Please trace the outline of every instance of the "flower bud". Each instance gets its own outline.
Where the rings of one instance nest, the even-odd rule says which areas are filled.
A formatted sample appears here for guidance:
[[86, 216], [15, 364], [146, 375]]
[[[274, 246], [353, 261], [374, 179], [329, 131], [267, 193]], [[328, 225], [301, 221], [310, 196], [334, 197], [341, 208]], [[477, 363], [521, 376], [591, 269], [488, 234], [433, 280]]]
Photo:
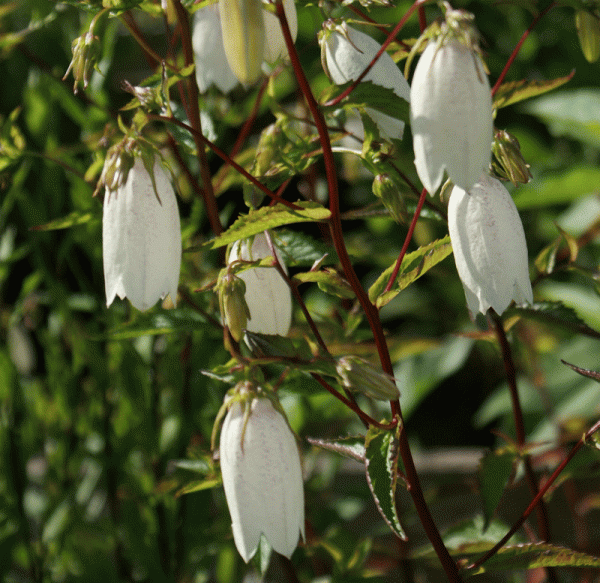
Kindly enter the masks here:
[[451, 192], [448, 210], [449, 230], [457, 269], [462, 282], [469, 310], [474, 316], [478, 311], [485, 315], [490, 307], [498, 314], [502, 314], [514, 298], [517, 303], [532, 303], [533, 293], [529, 277], [527, 248], [523, 227], [516, 207], [509, 193], [500, 181], [488, 175], [482, 175], [480, 180], [468, 191], [456, 186]]
[[407, 211], [405, 202], [397, 185], [387, 174], [380, 174], [375, 177], [372, 186], [373, 194], [379, 198], [383, 203], [385, 207], [396, 222], [403, 224], [407, 222]]
[[[263, 58], [267, 63], [271, 63], [288, 54], [279, 19], [276, 15], [263, 8], [264, 23], [265, 27], [265, 42]], [[294, 0], [283, 0], [283, 7], [292, 38], [296, 40], [298, 28], [296, 7]]]
[[411, 125], [417, 173], [425, 188], [433, 195], [442, 182], [444, 170], [455, 185], [467, 190], [475, 184], [483, 172], [487, 172], [490, 163], [493, 132], [492, 105], [490, 87], [483, 63], [477, 53], [454, 38], [443, 44], [441, 36], [439, 41], [431, 40], [420, 58], [413, 77], [410, 100], [411, 106]]
[[304, 502], [302, 473], [299, 453], [295, 438], [281, 412], [275, 408], [268, 398], [254, 397], [245, 401], [229, 397], [230, 405], [221, 430], [219, 449], [223, 484], [230, 513], [235, 544], [245, 563], [255, 555], [262, 534], [275, 551], [290, 558], [297, 545], [300, 535], [304, 540]]
[[496, 132], [492, 148], [493, 157], [492, 162], [492, 168], [497, 175], [506, 180], [510, 180], [515, 186], [520, 183], [525, 184], [531, 179], [530, 166], [525, 161], [521, 153], [520, 146], [518, 140], [508, 132], [504, 130], [500, 130]]
[[200, 93], [206, 92], [212, 84], [224, 93], [228, 93], [237, 85], [238, 79], [230, 67], [225, 52], [218, 4], [211, 4], [200, 8], [194, 13], [192, 43], [194, 56], [196, 79]]
[[596, 62], [600, 56], [600, 19], [596, 16], [586, 10], [577, 10], [575, 14], [575, 19], [578, 38], [585, 58], [590, 63]]
[[[279, 335], [285, 336], [289, 331], [292, 315], [292, 304], [290, 288], [275, 267], [254, 267], [240, 272], [238, 277], [244, 281], [246, 287], [245, 298], [249, 311], [249, 320], [246, 327], [249, 331], [262, 334]], [[228, 261], [230, 265], [236, 260], [251, 261], [260, 260], [273, 255], [263, 233], [254, 236], [253, 240], [247, 239], [235, 242], [230, 251]], [[281, 264], [281, 258], [277, 252], [278, 259]]]
[[246, 287], [244, 281], [230, 272], [225, 267], [220, 276], [216, 288], [218, 292], [220, 309], [223, 321], [227, 326], [233, 338], [239, 343], [244, 329], [246, 329], [247, 321], [250, 316], [249, 310], [246, 302], [244, 298]]
[[[320, 40], [321, 44], [322, 58], [326, 71], [333, 82], [338, 85], [356, 80], [373, 59], [382, 46], [368, 35], [345, 25], [325, 30]], [[410, 88], [400, 69], [394, 62], [388, 53], [384, 52], [363, 79], [385, 88], [392, 89], [396, 95], [408, 101], [410, 97]], [[402, 121], [370, 108], [366, 108], [366, 112], [376, 124], [383, 137], [401, 139], [405, 125]]]
[[339, 359], [336, 365], [336, 369], [342, 380], [342, 384], [347, 388], [353, 391], [360, 392], [376, 400], [394, 400], [399, 398], [400, 394], [395, 382], [391, 376], [374, 367], [371, 363], [364, 359], [357, 356], [346, 356]]
[[103, 210], [103, 258], [107, 306], [111, 305], [115, 297], [126, 298], [139, 310], [146, 310], [169, 294], [172, 301], [176, 304], [182, 250], [179, 214], [174, 190], [165, 172], [156, 160], [152, 160], [152, 175], [140, 157], [136, 157], [123, 182], [115, 181], [119, 186], [111, 188], [108, 181]]
[[231, 69], [241, 83], [248, 85], [254, 83], [261, 75], [261, 67], [263, 60], [265, 40], [265, 28], [262, 4], [262, 0], [219, 0], [218, 4], [220, 13], [223, 42], [225, 53]]
[[63, 78], [64, 81], [71, 70], [73, 73], [74, 81], [73, 90], [76, 95], [78, 92], [78, 85], [81, 84], [85, 90], [89, 83], [92, 71], [96, 65], [98, 57], [100, 53], [100, 43], [99, 38], [90, 31], [75, 39], [72, 44], [72, 48], [73, 58]]

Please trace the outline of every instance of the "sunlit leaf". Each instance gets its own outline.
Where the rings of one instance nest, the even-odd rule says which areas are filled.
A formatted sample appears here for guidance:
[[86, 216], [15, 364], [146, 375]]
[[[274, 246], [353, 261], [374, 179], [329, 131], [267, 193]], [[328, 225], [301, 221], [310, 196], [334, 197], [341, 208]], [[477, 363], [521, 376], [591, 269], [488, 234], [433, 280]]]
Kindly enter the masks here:
[[574, 69], [569, 75], [550, 80], [523, 80], [503, 83], [495, 93], [494, 98], [493, 107], [497, 109], [540, 95], [557, 88], [569, 81], [575, 73]]

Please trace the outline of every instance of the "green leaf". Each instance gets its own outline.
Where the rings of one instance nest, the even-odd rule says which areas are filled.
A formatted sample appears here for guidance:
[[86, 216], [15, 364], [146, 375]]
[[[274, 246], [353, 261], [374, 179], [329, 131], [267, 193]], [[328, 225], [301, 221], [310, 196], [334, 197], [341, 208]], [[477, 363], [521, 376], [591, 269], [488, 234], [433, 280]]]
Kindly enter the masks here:
[[342, 437], [334, 440], [307, 438], [310, 443], [315, 446], [341, 455], [349, 459], [353, 459], [362, 463], [365, 463], [365, 436], [350, 436], [346, 437]]
[[240, 239], [246, 238], [266, 230], [289, 224], [304, 222], [314, 222], [329, 219], [330, 211], [318, 203], [302, 201], [295, 203], [300, 209], [296, 210], [280, 203], [273, 206], [266, 206], [254, 211], [250, 211], [247, 215], [240, 215], [230, 228], [219, 236], [207, 243], [213, 249], [225, 246]]
[[32, 227], [31, 230], [43, 231], [47, 231], [65, 229], [85, 224], [96, 218], [94, 213], [81, 211], [73, 211], [66, 216], [55, 220], [45, 224]]
[[[409, 105], [407, 101], [399, 96], [391, 89], [375, 84], [370, 81], [363, 81], [356, 86], [350, 94], [341, 103], [331, 107], [330, 109], [337, 109], [341, 106], [346, 109], [355, 108], [363, 108], [368, 107], [405, 122], [409, 123]], [[322, 101], [326, 102], [341, 94], [353, 84], [353, 82], [349, 82], [342, 85], [337, 85], [333, 86], [326, 93]], [[329, 109], [325, 105], [324, 109]]]
[[220, 485], [223, 482], [220, 476], [216, 477], [212, 476], [213, 477], [207, 477], [199, 480], [195, 480], [191, 481], [187, 484], [178, 490], [175, 494], [175, 498], [179, 497], [183, 495], [204, 490], [213, 488]]
[[600, 147], [600, 91], [596, 89], [582, 89], [574, 91], [564, 91], [538, 99], [526, 106], [524, 111], [543, 120], [549, 127], [550, 132], [557, 136], [566, 136], [596, 147]]
[[279, 229], [275, 235], [275, 241], [283, 263], [287, 266], [311, 266], [316, 262], [320, 260], [326, 255], [325, 262], [331, 264], [337, 263], [337, 255], [333, 247], [306, 234], [299, 232], [286, 229]]
[[582, 334], [585, 334], [594, 338], [600, 338], [600, 333], [590, 327], [579, 317], [574, 309], [565, 305], [561, 302], [535, 302], [534, 304], [526, 306], [515, 306], [506, 311], [507, 317], [515, 313], [527, 318], [564, 327]]
[[516, 454], [510, 451], [500, 450], [501, 451], [490, 452], [481, 459], [479, 466], [479, 473], [480, 491], [483, 501], [484, 521], [483, 530], [487, 529], [513, 471], [514, 464], [516, 459]]
[[550, 80], [532, 80], [534, 81], [525, 80], [503, 83], [495, 93], [494, 97], [493, 108], [498, 109], [540, 95], [557, 88], [569, 81], [575, 73], [574, 69], [569, 75]]
[[397, 481], [397, 471], [399, 454], [398, 441], [398, 435], [402, 427], [398, 425], [394, 430], [382, 430], [374, 427], [370, 427], [365, 440], [365, 463], [367, 480], [376, 504], [385, 521], [398, 537], [404, 540], [408, 540], [399, 521], [396, 505], [395, 496]]
[[386, 286], [395, 267], [395, 263], [386, 269], [379, 277], [369, 290], [369, 298], [379, 308], [390, 302], [397, 294], [419, 278], [430, 269], [446, 258], [452, 251], [450, 237], [446, 236], [420, 248], [404, 257], [394, 285], [390, 291], [384, 292]]
[[337, 273], [334, 269], [327, 268], [319, 271], [312, 271], [296, 274], [294, 278], [302, 283], [313, 282], [317, 283], [319, 288], [325, 293], [345, 299], [352, 299], [356, 296], [348, 282]]

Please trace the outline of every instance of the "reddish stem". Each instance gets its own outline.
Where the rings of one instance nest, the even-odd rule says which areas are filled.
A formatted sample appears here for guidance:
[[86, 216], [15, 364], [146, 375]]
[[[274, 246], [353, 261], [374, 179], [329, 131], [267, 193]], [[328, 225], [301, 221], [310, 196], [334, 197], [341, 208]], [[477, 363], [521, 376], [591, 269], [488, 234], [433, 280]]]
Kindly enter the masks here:
[[510, 67], [514, 61], [520, 50], [522, 45], [539, 20], [548, 12], [558, 4], [554, 2], [538, 14], [538, 15], [532, 22], [526, 31], [525, 30], [506, 63], [491, 92], [492, 97], [494, 96], [502, 83]]

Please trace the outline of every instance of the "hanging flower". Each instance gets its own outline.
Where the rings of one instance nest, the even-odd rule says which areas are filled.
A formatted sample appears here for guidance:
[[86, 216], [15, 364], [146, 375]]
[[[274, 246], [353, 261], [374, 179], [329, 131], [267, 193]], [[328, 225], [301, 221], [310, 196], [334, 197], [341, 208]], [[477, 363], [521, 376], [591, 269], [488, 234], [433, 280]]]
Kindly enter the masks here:
[[248, 562], [255, 554], [260, 541], [261, 534], [265, 536], [272, 548], [279, 553], [290, 558], [298, 543], [300, 534], [304, 540], [304, 503], [302, 474], [299, 453], [295, 438], [284, 417], [267, 398], [254, 398], [249, 402], [232, 401], [221, 430], [219, 451], [224, 490], [232, 520], [232, 526], [235, 544], [244, 561]]
[[[250, 314], [246, 327], [251, 332], [285, 336], [289, 332], [292, 316], [292, 302], [290, 288], [275, 267], [255, 267], [240, 272], [236, 275], [245, 282], [245, 298]], [[273, 255], [264, 234], [260, 233], [254, 236], [253, 240], [249, 239], [238, 241], [231, 248], [228, 259], [229, 265], [237, 260], [252, 261], [260, 260]], [[285, 269], [278, 252], [278, 259]]]
[[[264, 23], [265, 27], [265, 42], [263, 58], [265, 62], [272, 63], [276, 61], [281, 57], [287, 56], [288, 53], [278, 17], [274, 14], [263, 8]], [[297, 13], [294, 0], [283, 0], [283, 4], [284, 10], [292, 38], [296, 40], [298, 27], [297, 20]]]
[[169, 294], [174, 304], [176, 301], [182, 251], [179, 214], [174, 191], [169, 179], [159, 163], [155, 159], [153, 165], [154, 182], [141, 157], [137, 156], [124, 181], [113, 191], [107, 187], [103, 211], [103, 258], [107, 306], [111, 305], [117, 295], [122, 299], [127, 297], [138, 310], [146, 310]]
[[254, 83], [260, 76], [264, 52], [265, 38], [265, 27], [261, 0], [219, 0], [218, 4], [220, 15], [224, 48], [227, 59], [232, 70], [240, 82], [246, 85]]
[[231, 91], [237, 84], [238, 80], [229, 65], [225, 52], [218, 4], [212, 4], [199, 8], [194, 15], [192, 42], [194, 55], [196, 78], [199, 90], [202, 94], [213, 84], [224, 93]]
[[[331, 79], [335, 84], [340, 85], [356, 80], [373, 59], [381, 47], [379, 43], [366, 34], [345, 25], [325, 31], [322, 40], [322, 52], [324, 65]], [[377, 85], [393, 90], [396, 95], [408, 101], [410, 97], [410, 88], [403, 74], [387, 52], [385, 51], [363, 79]], [[370, 108], [366, 108], [366, 112], [375, 123], [384, 137], [399, 139], [403, 136], [404, 125], [402, 121]]]
[[416, 169], [423, 185], [433, 195], [442, 182], [444, 170], [455, 185], [467, 190], [471, 188], [490, 165], [493, 130], [491, 92], [484, 66], [477, 52], [455, 39], [450, 39], [444, 44], [431, 40], [422, 55], [415, 70], [410, 96], [411, 110], [410, 116]]
[[448, 210], [449, 229], [456, 266], [464, 289], [469, 310], [473, 315], [479, 312], [485, 315], [490, 307], [498, 314], [502, 314], [513, 300], [519, 303], [532, 303], [533, 293], [529, 277], [527, 248], [523, 227], [516, 207], [509, 193], [500, 181], [488, 175], [482, 175], [480, 180], [468, 192], [456, 185], [451, 192]]

